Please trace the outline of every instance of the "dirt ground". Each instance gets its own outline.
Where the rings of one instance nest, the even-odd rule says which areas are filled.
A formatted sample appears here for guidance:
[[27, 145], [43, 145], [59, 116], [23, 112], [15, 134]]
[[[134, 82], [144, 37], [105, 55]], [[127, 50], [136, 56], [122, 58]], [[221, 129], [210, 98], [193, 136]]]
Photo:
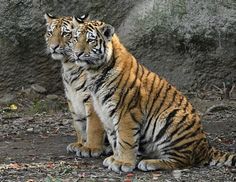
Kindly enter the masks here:
[[[132, 173], [125, 174], [125, 173], [118, 174], [110, 171], [102, 166], [102, 162], [105, 156], [97, 158], [79, 158], [72, 154], [66, 153], [66, 146], [75, 140], [75, 133], [71, 125], [71, 118], [65, 102], [63, 98], [55, 96], [50, 96], [28, 97], [27, 99], [22, 94], [17, 96], [15, 100], [10, 103], [0, 105], [0, 182], [11, 181], [26, 181], [30, 182], [43, 181], [49, 182], [90, 181], [158, 181], [162, 182], [181, 181], [220, 181], [236, 181], [236, 168], [220, 167], [195, 167], [190, 169], [170, 171], [163, 171], [143, 172], [136, 170]], [[203, 116], [203, 124], [211, 144], [223, 150], [227, 151], [236, 152], [236, 99], [224, 99], [217, 97], [212, 98], [211, 95], [203, 98], [194, 93], [188, 95], [192, 103], [200, 112]]]

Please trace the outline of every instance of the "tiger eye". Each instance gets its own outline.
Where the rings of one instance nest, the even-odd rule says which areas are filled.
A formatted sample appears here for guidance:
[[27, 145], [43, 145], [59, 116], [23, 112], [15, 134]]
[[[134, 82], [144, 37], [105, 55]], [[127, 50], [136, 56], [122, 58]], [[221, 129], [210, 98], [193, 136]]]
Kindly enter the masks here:
[[52, 36], [52, 31], [50, 30], [46, 32], [48, 33], [47, 34], [48, 36]]
[[88, 39], [87, 42], [90, 43], [95, 43], [95, 39]]

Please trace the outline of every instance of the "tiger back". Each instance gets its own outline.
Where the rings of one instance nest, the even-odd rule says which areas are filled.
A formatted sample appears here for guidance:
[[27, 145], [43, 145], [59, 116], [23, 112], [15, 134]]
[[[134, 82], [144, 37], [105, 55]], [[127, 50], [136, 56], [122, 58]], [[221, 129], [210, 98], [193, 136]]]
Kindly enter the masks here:
[[[91, 21], [82, 23], [75, 18], [73, 20], [74, 29], [73, 32], [73, 44], [72, 49], [74, 56], [75, 62], [86, 69], [88, 86], [93, 98], [94, 106], [103, 123], [113, 149], [113, 155], [104, 160], [103, 164], [110, 169], [117, 172], [123, 171], [128, 172], [132, 171], [136, 166], [141, 170], [145, 171], [163, 169], [176, 169], [205, 164], [221, 166], [219, 165], [235, 166], [236, 160], [236, 155], [220, 151], [215, 149], [209, 145], [201, 123], [200, 117], [185, 96], [163, 78], [152, 72], [139, 63], [126, 49], [120, 42], [118, 37], [114, 32], [114, 28], [110, 25], [100, 21]], [[137, 154], [141, 154], [142, 158], [139, 162]]]
[[45, 18], [47, 23], [47, 31], [45, 37], [48, 52], [49, 52], [54, 60], [60, 60], [62, 63], [62, 77], [66, 96], [70, 111], [72, 115], [73, 120], [73, 124], [77, 134], [77, 141], [68, 145], [67, 150], [71, 152], [76, 152], [77, 155], [83, 157], [97, 156], [101, 155], [104, 149], [104, 130], [102, 124], [93, 109], [89, 93], [86, 86], [86, 77], [85, 72], [83, 68], [73, 64], [72, 60], [69, 58], [72, 39], [72, 17], [54, 17], [49, 14], [45, 14]]

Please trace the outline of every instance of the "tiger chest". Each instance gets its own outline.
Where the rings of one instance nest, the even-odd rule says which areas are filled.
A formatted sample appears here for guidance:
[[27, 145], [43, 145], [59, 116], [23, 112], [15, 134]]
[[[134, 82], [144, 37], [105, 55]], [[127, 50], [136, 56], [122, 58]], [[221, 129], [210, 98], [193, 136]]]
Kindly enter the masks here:
[[76, 91], [77, 84], [78, 85], [80, 85], [80, 79], [78, 79], [71, 84], [71, 83], [67, 81], [71, 79], [71, 78], [69, 74], [65, 73], [63, 75], [63, 82], [65, 89], [65, 94], [67, 99], [68, 99], [72, 106], [75, 113], [79, 115], [85, 115], [85, 107], [83, 101], [86, 94], [85, 92], [80, 91]]
[[109, 110], [110, 110], [106, 104], [102, 104], [101, 99], [102, 98], [96, 97], [98, 96], [93, 93], [91, 93], [93, 101], [93, 105], [96, 112], [103, 123], [106, 131], [109, 130], [113, 130], [114, 128], [114, 126], [112, 121], [110, 117], [109, 116]]

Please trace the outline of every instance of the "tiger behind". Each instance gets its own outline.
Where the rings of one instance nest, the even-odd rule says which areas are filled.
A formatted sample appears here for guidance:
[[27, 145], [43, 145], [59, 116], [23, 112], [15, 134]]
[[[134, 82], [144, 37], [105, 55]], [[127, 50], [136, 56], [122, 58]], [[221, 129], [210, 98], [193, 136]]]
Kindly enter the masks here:
[[49, 14], [45, 14], [45, 17], [47, 25], [47, 31], [45, 35], [45, 39], [47, 44], [47, 48], [53, 59], [62, 61], [62, 77], [66, 96], [71, 114], [72, 114], [73, 122], [77, 135], [77, 142], [71, 144], [67, 146], [67, 150], [72, 152], [76, 152], [77, 155], [83, 157], [95, 156], [99, 156], [103, 150], [104, 136], [104, 130], [101, 122], [92, 107], [90, 95], [86, 87], [86, 77], [85, 72], [83, 68], [73, 64], [69, 58], [68, 53], [70, 51], [72, 31], [72, 17], [54, 17]]
[[[193, 166], [206, 164], [219, 166], [224, 165], [231, 166], [235, 166], [236, 158], [236, 154], [225, 153], [215, 149], [208, 144], [199, 116], [185, 96], [165, 80], [138, 63], [134, 57], [130, 54], [120, 42], [112, 26], [100, 21], [81, 22], [74, 17], [73, 22], [74, 27], [73, 34], [73, 54], [76, 64], [85, 67], [87, 74], [87, 84], [92, 96], [95, 109], [102, 121], [113, 149], [113, 155], [104, 160], [103, 164], [110, 169], [117, 172], [123, 171], [126, 172], [132, 171], [136, 166], [141, 170], [145, 171], [163, 169], [179, 169]], [[142, 159], [138, 161], [137, 154], [141, 154]]]

